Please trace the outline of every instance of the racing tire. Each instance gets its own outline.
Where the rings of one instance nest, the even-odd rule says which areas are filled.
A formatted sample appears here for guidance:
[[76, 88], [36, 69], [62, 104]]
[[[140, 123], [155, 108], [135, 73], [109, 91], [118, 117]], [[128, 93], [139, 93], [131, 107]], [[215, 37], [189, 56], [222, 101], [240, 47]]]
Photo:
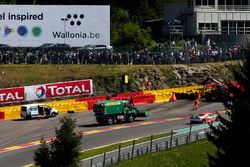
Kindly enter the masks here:
[[135, 119], [134, 115], [129, 115], [127, 118], [127, 122], [133, 122]]

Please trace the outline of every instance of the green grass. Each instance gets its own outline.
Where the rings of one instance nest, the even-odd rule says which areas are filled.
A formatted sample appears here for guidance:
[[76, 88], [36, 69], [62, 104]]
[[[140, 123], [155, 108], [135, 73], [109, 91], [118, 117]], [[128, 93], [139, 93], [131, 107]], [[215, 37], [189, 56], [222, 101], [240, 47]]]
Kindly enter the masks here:
[[[100, 148], [95, 149], [82, 152], [80, 156], [79, 155], [79, 159], [83, 159], [94, 156], [100, 154], [117, 149], [118, 149], [120, 144], [121, 144], [121, 147], [124, 147], [129, 146], [133, 144], [133, 140], [131, 140], [129, 141], [117, 144], [115, 144], [107, 146]], [[145, 141], [150, 141], [151, 137], [149, 136], [150, 137], [145, 137], [137, 139], [135, 142], [136, 144], [138, 143], [147, 142]], [[169, 132], [167, 133], [165, 133], [154, 135], [153, 139], [156, 139], [168, 136], [172, 133]]]
[[216, 147], [212, 144], [206, 140], [202, 140], [191, 144], [179, 146], [174, 148], [171, 150], [164, 151], [156, 153], [154, 153], [151, 155], [146, 155], [138, 157], [132, 160], [122, 162], [118, 165], [112, 166], [115, 167], [198, 167], [207, 166], [208, 164], [208, 158], [207, 153], [214, 155], [216, 151]]
[[[159, 69], [159, 70], [166, 78], [166, 80], [170, 80], [174, 79], [172, 73], [172, 65], [131, 65], [133, 66], [125, 65], [29, 65], [22, 64], [18, 65], [0, 65], [0, 88], [7, 87], [24, 86], [56, 82], [76, 80], [83, 79], [95, 79], [95, 82], [101, 82], [99, 83], [108, 82], [112, 82], [118, 77], [120, 77], [124, 74], [129, 74], [132, 79], [138, 80], [143, 78], [133, 78], [140, 76], [149, 76], [155, 69]], [[200, 64], [196, 64], [190, 65], [197, 67], [202, 66], [206, 66], [211, 68], [215, 68], [215, 73], [221, 70], [217, 69], [227, 68], [229, 66], [234, 66], [238, 64], [237, 60], [232, 62], [216, 63]]]

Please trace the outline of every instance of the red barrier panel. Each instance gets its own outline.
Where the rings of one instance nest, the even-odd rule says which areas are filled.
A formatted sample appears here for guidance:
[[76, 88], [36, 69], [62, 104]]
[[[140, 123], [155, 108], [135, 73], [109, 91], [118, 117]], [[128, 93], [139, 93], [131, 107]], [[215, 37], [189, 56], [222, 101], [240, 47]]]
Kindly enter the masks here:
[[0, 120], [4, 120], [5, 116], [4, 118], [4, 112], [0, 112]]
[[153, 103], [155, 100], [155, 95], [147, 94], [148, 95], [138, 96], [134, 97], [134, 104], [138, 104], [136, 105], [141, 104], [146, 104]]
[[88, 110], [93, 110], [94, 103], [97, 101], [88, 101]]
[[105, 100], [107, 96], [95, 96], [95, 97], [81, 98], [77, 98], [76, 101], [86, 101], [84, 102], [92, 101]]
[[[109, 96], [111, 100], [130, 100], [130, 95], [131, 97], [132, 95], [134, 104], [144, 104], [153, 103], [155, 100], [155, 95], [149, 94], [145, 94], [142, 92], [129, 92], [131, 93], [126, 93], [114, 95]], [[84, 101], [88, 103], [88, 110], [92, 110], [95, 102], [101, 100], [106, 100], [107, 96], [96, 96], [98, 97], [81, 98], [76, 99], [76, 101]]]

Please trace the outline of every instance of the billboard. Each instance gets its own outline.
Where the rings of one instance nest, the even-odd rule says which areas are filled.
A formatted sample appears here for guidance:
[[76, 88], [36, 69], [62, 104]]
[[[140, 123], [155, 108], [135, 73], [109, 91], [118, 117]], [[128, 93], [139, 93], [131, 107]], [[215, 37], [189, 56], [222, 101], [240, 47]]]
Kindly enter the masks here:
[[38, 85], [26, 86], [23, 88], [25, 89], [26, 101], [31, 101], [44, 99], [49, 98], [55, 98], [69, 96], [83, 95], [88, 94], [92, 94], [93, 92], [93, 86], [91, 78], [86, 80], [81, 80], [65, 82], [51, 83], [42, 85]]
[[25, 100], [25, 96], [24, 87], [18, 87], [14, 88], [10, 88], [4, 89], [0, 89], [0, 103], [16, 102], [20, 102]]
[[37, 100], [46, 99], [46, 86], [44, 85], [34, 85], [30, 86], [27, 86], [23, 87], [25, 88], [26, 99], [24, 100], [28, 101], [32, 101]]
[[81, 81], [63, 82], [62, 83], [46, 84], [46, 96], [47, 98], [51, 98], [67, 96], [73, 96], [78, 95], [91, 94], [93, 93], [92, 86], [92, 80], [81, 80]]
[[85, 45], [95, 45], [97, 44], [110, 45], [110, 6], [78, 5], [0, 5], [0, 43], [9, 45], [13, 47], [36, 47], [46, 43], [64, 43], [68, 44], [72, 47], [81, 47]]

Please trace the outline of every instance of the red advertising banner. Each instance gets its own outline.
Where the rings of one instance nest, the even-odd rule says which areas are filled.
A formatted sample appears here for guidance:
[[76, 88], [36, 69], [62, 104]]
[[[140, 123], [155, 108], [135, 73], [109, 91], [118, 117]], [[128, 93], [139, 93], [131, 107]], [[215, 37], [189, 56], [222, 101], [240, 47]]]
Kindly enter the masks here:
[[48, 98], [52, 98], [66, 96], [83, 95], [88, 94], [92, 94], [93, 92], [92, 80], [78, 80], [80, 81], [75, 81], [56, 83], [46, 84], [46, 97]]
[[13, 102], [18, 102], [23, 101], [25, 100], [25, 96], [24, 87], [18, 87], [16, 88], [10, 88], [4, 89], [0, 89], [0, 103]]

